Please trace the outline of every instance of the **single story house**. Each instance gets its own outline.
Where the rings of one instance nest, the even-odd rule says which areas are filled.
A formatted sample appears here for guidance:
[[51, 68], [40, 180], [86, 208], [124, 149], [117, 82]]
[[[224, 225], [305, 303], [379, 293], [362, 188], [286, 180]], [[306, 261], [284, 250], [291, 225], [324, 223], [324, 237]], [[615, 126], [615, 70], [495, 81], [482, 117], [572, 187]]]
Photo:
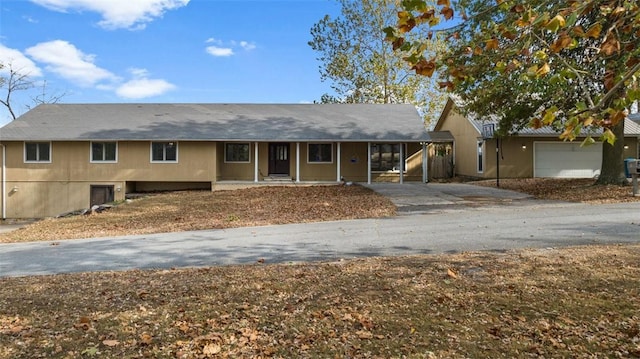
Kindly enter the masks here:
[[162, 190], [201, 189], [213, 190], [275, 182], [298, 183], [319, 183], [391, 181], [427, 181], [427, 145], [431, 140], [420, 116], [413, 105], [337, 104], [44, 104], [36, 107], [0, 129], [1, 173], [2, 198], [0, 202], [2, 218], [37, 218], [53, 216], [103, 203], [124, 200], [126, 193]]
[[[447, 102], [435, 126], [433, 131], [449, 131], [454, 138], [453, 152], [455, 175], [476, 178], [495, 178], [499, 174], [499, 178], [521, 178], [544, 177], [569, 178], [596, 178], [600, 173], [602, 157], [602, 143], [598, 142], [592, 145], [581, 147], [581, 138], [574, 141], [563, 141], [559, 139], [559, 133], [549, 128], [534, 129], [526, 128], [516, 134], [502, 139], [498, 142], [491, 134], [495, 121], [478, 118], [472, 115], [466, 117], [457, 109], [462, 105], [450, 98]], [[624, 144], [625, 158], [640, 158], [639, 148], [640, 124], [627, 119], [624, 130]]]

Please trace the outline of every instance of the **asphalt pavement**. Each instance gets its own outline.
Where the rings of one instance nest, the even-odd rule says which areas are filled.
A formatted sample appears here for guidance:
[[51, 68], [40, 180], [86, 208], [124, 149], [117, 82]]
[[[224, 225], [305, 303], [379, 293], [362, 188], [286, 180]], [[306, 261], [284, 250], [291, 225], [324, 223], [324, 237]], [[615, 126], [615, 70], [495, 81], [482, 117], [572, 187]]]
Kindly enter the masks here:
[[640, 202], [599, 205], [540, 201], [516, 192], [459, 184], [375, 184], [370, 187], [390, 197], [399, 208], [399, 215], [392, 218], [355, 220], [197, 231], [132, 236], [8, 244], [0, 244], [0, 277], [53, 274], [74, 272], [185, 267], [257, 263], [282, 263], [308, 261], [330, 261], [359, 257], [422, 254], [457, 253], [467, 251], [486, 251], [501, 252], [521, 248], [543, 248], [590, 244], [619, 243], [636, 243], [640, 241]]

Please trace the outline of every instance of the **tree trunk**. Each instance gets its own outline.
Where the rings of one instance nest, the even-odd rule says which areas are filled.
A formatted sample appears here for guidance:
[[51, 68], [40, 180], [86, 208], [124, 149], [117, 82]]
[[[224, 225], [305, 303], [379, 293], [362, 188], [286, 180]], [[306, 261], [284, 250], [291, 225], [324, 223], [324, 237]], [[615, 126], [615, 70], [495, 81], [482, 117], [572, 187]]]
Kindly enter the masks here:
[[601, 172], [596, 184], [607, 185], [605, 184], [624, 185], [628, 184], [624, 171], [624, 120], [621, 121], [611, 129], [617, 138], [613, 146], [604, 141], [602, 149], [602, 157]]

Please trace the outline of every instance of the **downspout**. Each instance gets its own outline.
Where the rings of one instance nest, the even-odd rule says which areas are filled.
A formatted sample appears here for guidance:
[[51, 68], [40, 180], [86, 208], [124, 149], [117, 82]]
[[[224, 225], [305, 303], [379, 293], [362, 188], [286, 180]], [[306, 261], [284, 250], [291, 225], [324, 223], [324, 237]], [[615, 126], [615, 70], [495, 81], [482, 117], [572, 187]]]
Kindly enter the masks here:
[[5, 145], [0, 143], [0, 145], [2, 148], [2, 177], [1, 181], [2, 201], [2, 220], [6, 219], [6, 164], [6, 149]]

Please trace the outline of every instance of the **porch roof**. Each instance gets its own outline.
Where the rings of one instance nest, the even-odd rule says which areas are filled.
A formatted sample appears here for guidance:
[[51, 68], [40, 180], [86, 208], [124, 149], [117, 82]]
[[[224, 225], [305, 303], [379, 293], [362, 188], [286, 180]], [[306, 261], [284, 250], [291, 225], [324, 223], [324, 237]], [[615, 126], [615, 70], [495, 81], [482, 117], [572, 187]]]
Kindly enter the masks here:
[[429, 142], [430, 138], [419, 114], [414, 106], [399, 104], [153, 104], [42, 104], [0, 129], [0, 141], [35, 141], [124, 140], [243, 141], [333, 141]]

